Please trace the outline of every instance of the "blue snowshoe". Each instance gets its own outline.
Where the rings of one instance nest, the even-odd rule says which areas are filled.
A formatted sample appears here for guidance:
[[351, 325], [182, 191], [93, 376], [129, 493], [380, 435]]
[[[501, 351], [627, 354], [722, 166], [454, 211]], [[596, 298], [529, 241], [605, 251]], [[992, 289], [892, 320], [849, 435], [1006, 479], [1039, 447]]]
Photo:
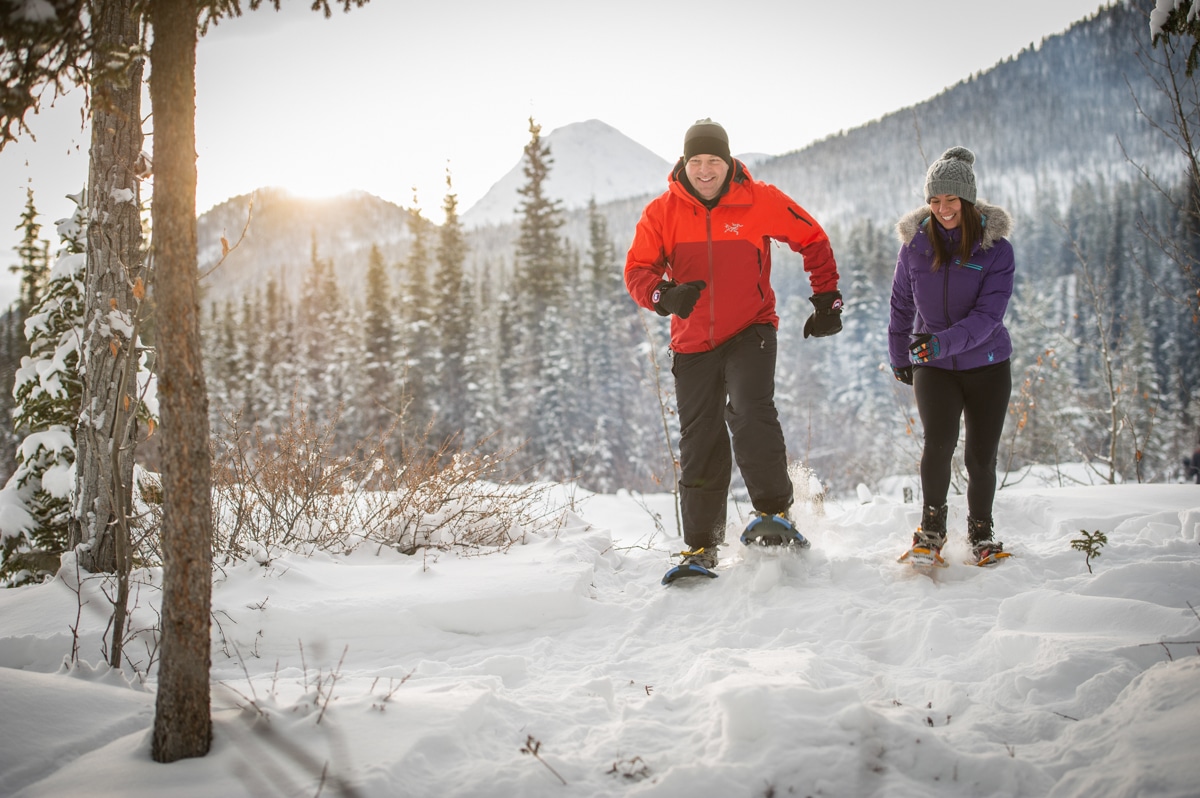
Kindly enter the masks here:
[[801, 549], [808, 549], [811, 544], [795, 527], [785, 514], [772, 514], [756, 512], [740, 537], [742, 543], [747, 546], [795, 546]]
[[681, 552], [682, 562], [668, 570], [660, 582], [665, 586], [678, 580], [695, 577], [717, 578], [718, 574], [714, 571], [718, 562], [717, 547], [703, 548]]

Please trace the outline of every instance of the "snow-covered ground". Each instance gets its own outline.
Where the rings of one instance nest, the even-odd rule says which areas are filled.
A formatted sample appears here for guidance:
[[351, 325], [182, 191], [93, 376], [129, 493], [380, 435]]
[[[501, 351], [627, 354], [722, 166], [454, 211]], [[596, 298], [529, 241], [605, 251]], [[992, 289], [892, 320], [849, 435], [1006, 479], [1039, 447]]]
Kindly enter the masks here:
[[[991, 570], [965, 566], [963, 500], [951, 501], [951, 567], [928, 576], [896, 563], [918, 519], [918, 507], [881, 496], [797, 514], [814, 547], [803, 553], [745, 551], [731, 529], [719, 578], [663, 587], [658, 582], [682, 542], [657, 530], [653, 510], [673, 529], [670, 496], [578, 495], [560, 530], [488, 556], [406, 556], [372, 547], [344, 556], [283, 557], [220, 570], [215, 578], [212, 653], [214, 740], [209, 756], [163, 766], [149, 758], [155, 674], [143, 686], [99, 665], [62, 668], [77, 634], [82, 660], [99, 663], [106, 616], [96, 583], [85, 583], [83, 610], [66, 580], [0, 592], [0, 794], [23, 796], [489, 796], [1072, 796], [1197, 796], [1200, 785], [1200, 488], [1191, 484], [1005, 488], [996, 499], [997, 532], [1016, 556]], [[1085, 530], [1109, 537], [1089, 573], [1083, 552], [1070, 546]], [[153, 624], [157, 591], [143, 588], [134, 617]]]

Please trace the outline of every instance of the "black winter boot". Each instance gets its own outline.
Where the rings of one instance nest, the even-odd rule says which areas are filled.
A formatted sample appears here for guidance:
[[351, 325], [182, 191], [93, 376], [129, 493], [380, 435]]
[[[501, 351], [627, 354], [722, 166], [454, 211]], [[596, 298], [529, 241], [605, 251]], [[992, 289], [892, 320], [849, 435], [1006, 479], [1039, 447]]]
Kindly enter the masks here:
[[946, 567], [947, 563], [941, 555], [941, 550], [945, 542], [946, 536], [947, 506], [943, 505], [940, 507], [924, 506], [922, 520], [913, 537], [912, 547], [899, 558], [899, 562], [905, 562], [917, 567]]
[[939, 552], [945, 543], [947, 532], [947, 519], [948, 509], [945, 504], [939, 507], [927, 506], [923, 508], [922, 520], [913, 538], [913, 545], [931, 549]]
[[989, 565], [1009, 556], [1003, 549], [1003, 544], [993, 538], [993, 521], [989, 519], [978, 519], [968, 516], [968, 538], [974, 560], [977, 565]]

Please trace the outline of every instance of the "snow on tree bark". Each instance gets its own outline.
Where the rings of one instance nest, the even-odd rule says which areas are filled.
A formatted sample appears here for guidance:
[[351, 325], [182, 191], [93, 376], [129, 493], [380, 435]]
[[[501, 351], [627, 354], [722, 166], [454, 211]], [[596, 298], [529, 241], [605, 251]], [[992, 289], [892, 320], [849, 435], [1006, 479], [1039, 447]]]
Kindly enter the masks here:
[[[123, 72], [97, 71], [96, 102], [92, 117], [89, 182], [88, 258], [85, 281], [86, 312], [80, 366], [84, 392], [76, 435], [77, 458], [75, 507], [70, 524], [70, 546], [78, 548], [80, 566], [91, 572], [128, 573], [128, 542], [119, 539], [127, 528], [134, 462], [137, 352], [134, 334], [137, 305], [133, 289], [142, 272], [142, 239], [140, 217], [138, 164], [142, 149], [141, 102], [143, 59], [138, 55], [140, 14], [133, 10], [133, 0], [105, 0], [95, 4], [96, 59], [129, 64]], [[124, 623], [117, 623], [114, 641], [120, 636]]]

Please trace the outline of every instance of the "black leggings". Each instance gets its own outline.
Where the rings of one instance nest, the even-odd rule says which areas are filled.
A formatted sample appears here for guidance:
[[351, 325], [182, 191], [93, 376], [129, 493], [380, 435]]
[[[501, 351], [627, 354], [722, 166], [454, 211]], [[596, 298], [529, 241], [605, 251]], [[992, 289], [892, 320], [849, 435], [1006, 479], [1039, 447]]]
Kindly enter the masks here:
[[996, 485], [996, 467], [998, 451], [1011, 393], [1011, 372], [1009, 360], [1004, 362], [964, 371], [954, 371], [933, 367], [914, 368], [914, 392], [924, 431], [924, 444], [920, 467], [924, 505], [938, 507], [946, 503], [951, 477], [951, 461], [958, 440], [961, 419], [965, 421], [964, 460], [968, 476], [967, 500], [970, 517], [990, 521]]

